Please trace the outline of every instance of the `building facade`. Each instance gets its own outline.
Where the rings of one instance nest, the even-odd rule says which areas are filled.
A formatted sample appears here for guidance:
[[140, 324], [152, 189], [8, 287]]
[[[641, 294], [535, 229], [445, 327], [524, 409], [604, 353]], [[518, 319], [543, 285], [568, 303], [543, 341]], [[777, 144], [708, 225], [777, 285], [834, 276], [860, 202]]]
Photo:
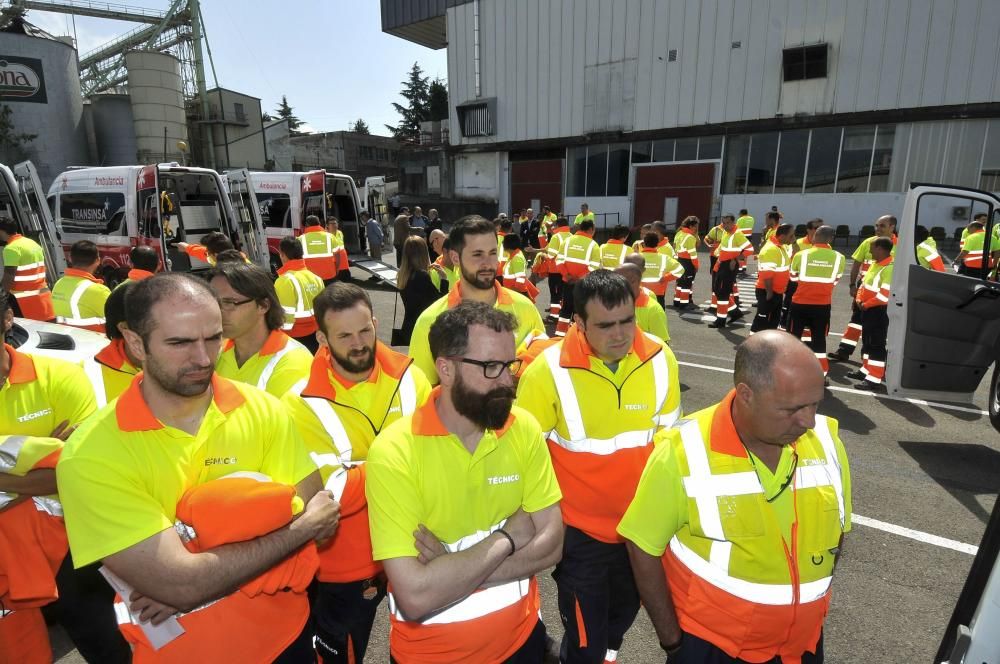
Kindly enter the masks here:
[[[223, 88], [214, 88], [206, 92], [208, 103], [208, 117], [202, 120], [200, 100], [195, 97], [188, 105], [190, 124], [207, 123], [211, 130], [215, 169], [220, 172], [242, 169], [266, 170], [269, 158], [265, 138], [260, 99], [252, 96]], [[207, 154], [209, 147], [201, 144], [202, 131], [191, 131], [193, 152], [197, 164], [210, 164]]]
[[351, 175], [358, 182], [363, 183], [366, 177], [384, 175], [394, 176], [398, 173], [400, 144], [393, 138], [347, 131], [323, 132], [298, 135], [290, 133], [287, 120], [277, 120], [268, 124], [265, 130], [267, 146], [273, 162], [273, 171], [305, 171], [320, 169]]
[[434, 48], [447, 48], [451, 107], [448, 156], [454, 196], [496, 202], [501, 210], [547, 205], [573, 213], [583, 201], [599, 214], [598, 225], [636, 225], [660, 218], [671, 224], [691, 213], [706, 221], [744, 207], [760, 218], [774, 204], [795, 224], [816, 217], [857, 230], [882, 213], [899, 213], [910, 182], [937, 182], [991, 190], [1000, 189], [1000, 73], [996, 35], [1000, 29], [1000, 4], [992, 0], [701, 0], [440, 0], [418, 3], [382, 0], [383, 31]]

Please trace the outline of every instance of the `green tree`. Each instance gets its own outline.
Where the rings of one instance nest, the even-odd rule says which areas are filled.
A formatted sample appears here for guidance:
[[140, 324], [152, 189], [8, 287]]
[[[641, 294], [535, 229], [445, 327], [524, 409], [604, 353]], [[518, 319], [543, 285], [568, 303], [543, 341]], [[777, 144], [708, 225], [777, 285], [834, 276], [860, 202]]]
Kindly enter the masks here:
[[407, 80], [401, 83], [402, 87], [400, 94], [407, 102], [406, 106], [394, 102], [392, 105], [401, 116], [401, 120], [397, 126], [385, 125], [395, 138], [400, 140], [419, 141], [420, 135], [420, 123], [429, 120], [429, 94], [428, 77], [422, 76], [423, 72], [416, 61], [410, 70]]
[[18, 132], [14, 126], [11, 107], [4, 105], [0, 105], [0, 161], [10, 163], [23, 160], [28, 157], [26, 144], [37, 138], [37, 134], [32, 134], [24, 132]]
[[296, 130], [303, 124], [301, 120], [294, 115], [293, 108], [287, 103], [287, 97], [283, 95], [280, 103], [275, 111], [277, 118], [288, 121], [289, 130], [291, 134], [300, 134]]
[[429, 84], [429, 98], [428, 102], [429, 114], [429, 119], [432, 121], [447, 120], [449, 114], [448, 99], [448, 93], [446, 83], [439, 78], [437, 78]]
[[264, 111], [262, 114], [262, 121], [266, 123], [266, 122], [270, 122], [274, 119], [273, 118], [268, 112]]
[[371, 133], [368, 124], [362, 119], [360, 118], [351, 125], [350, 131], [361, 134], [369, 135]]

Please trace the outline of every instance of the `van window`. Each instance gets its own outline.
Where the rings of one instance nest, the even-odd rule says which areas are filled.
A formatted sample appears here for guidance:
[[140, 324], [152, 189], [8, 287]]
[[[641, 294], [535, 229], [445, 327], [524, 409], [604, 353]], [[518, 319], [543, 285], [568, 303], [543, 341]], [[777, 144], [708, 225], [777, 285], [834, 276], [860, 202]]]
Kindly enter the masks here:
[[73, 233], [108, 235], [120, 234], [125, 216], [125, 194], [116, 192], [96, 192], [92, 193], [62, 193], [59, 199], [59, 215], [64, 232]]
[[277, 193], [256, 193], [256, 198], [260, 214], [265, 227], [272, 228], [290, 228], [290, 195]]

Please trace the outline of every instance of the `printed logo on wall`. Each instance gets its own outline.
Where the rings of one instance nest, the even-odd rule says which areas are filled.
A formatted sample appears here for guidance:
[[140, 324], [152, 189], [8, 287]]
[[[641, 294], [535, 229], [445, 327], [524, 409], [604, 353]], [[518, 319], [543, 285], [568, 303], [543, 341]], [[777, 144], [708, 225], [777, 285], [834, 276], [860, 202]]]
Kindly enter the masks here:
[[47, 103], [47, 97], [41, 60], [14, 56], [0, 55], [0, 101], [7, 102], [15, 102]]

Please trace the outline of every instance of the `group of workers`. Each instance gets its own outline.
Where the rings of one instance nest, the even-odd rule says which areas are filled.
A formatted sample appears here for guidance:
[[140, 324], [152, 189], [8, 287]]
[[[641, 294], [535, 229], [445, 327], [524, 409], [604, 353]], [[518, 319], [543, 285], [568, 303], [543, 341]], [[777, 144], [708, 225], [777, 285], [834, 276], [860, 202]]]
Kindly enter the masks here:
[[[51, 661], [42, 607], [48, 606], [88, 662], [188, 662], [199, 661], [354, 662], [363, 661], [379, 604], [388, 596], [391, 659], [400, 662], [544, 662], [549, 648], [535, 575], [553, 566], [564, 633], [557, 658], [564, 663], [613, 663], [642, 604], [669, 662], [821, 662], [831, 577], [851, 521], [850, 472], [835, 420], [816, 414], [823, 397], [828, 297], [845, 264], [817, 219], [792, 257], [793, 232], [774, 212], [758, 256], [756, 333], [737, 347], [733, 387], [718, 404], [692, 414], [683, 411], [678, 370], [663, 314], [667, 282], [676, 280], [673, 306], [692, 307], [692, 282], [698, 267], [698, 219], [686, 218], [671, 245], [662, 222], [651, 224], [634, 247], [620, 228], [603, 247], [593, 241], [594, 219], [580, 218], [575, 232], [556, 214], [527, 280], [548, 277], [556, 329], [551, 339], [529, 293], [519, 292], [526, 261], [493, 221], [466, 216], [429, 243], [449, 270], [450, 292], [419, 315], [407, 355], [381, 343], [370, 295], [309, 258], [337, 259], [315, 218], [300, 238], [283, 239], [278, 280], [217, 237], [203, 238], [206, 278], [159, 270], [156, 252], [136, 247], [127, 281], [110, 292], [97, 278], [96, 246], [80, 241], [70, 251], [71, 268], [48, 293], [41, 251], [6, 226], [0, 319], [5, 337], [13, 324], [12, 301], [22, 315], [105, 332], [109, 345], [81, 365], [4, 346], [0, 369], [0, 663]], [[883, 217], [877, 235], [854, 254], [867, 374], [879, 378], [885, 366], [867, 311], [884, 304], [891, 274], [894, 219]], [[736, 281], [753, 226], [728, 217], [703, 240], [712, 249], [713, 293], [724, 322], [737, 305]]]

